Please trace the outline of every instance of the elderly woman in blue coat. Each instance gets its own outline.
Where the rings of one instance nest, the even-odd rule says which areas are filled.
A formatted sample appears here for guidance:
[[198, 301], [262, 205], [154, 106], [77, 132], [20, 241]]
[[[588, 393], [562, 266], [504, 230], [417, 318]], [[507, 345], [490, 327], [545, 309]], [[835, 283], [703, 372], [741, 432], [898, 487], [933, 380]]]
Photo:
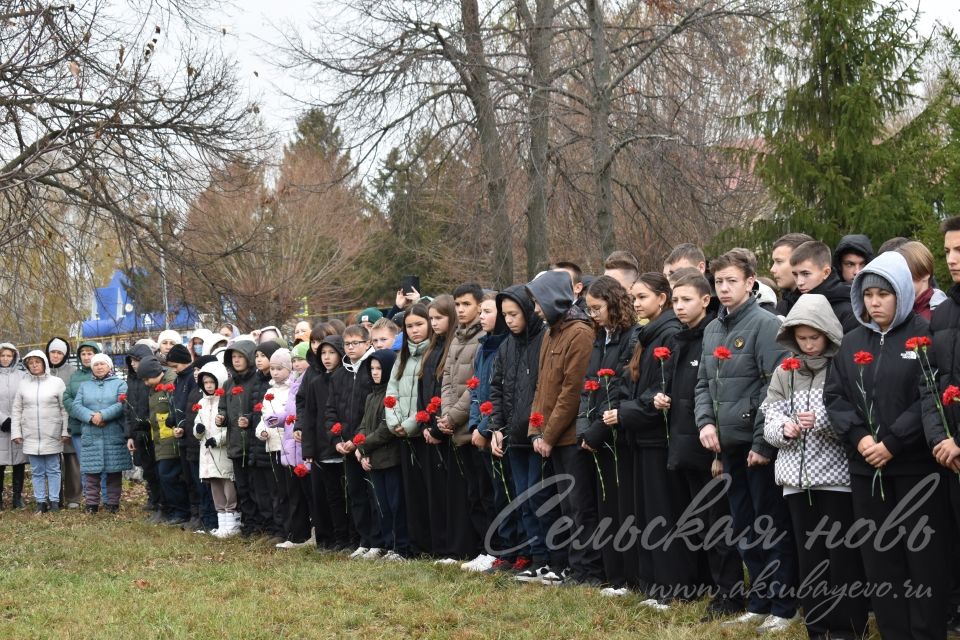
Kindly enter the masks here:
[[87, 513], [96, 513], [99, 509], [101, 482], [101, 474], [106, 474], [106, 510], [112, 513], [118, 512], [122, 483], [122, 471], [133, 468], [124, 429], [123, 410], [127, 388], [126, 382], [115, 376], [111, 359], [106, 354], [96, 354], [91, 361], [92, 378], [80, 385], [70, 410], [71, 415], [82, 423], [82, 445], [80, 451], [80, 465], [83, 476], [85, 509]]

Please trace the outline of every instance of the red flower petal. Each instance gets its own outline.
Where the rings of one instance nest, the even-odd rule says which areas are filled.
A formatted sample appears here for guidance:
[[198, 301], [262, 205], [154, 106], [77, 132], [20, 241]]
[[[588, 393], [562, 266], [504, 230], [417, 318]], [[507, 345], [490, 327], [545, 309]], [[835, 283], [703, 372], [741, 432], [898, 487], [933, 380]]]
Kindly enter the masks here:
[[487, 416], [491, 415], [494, 408], [492, 402], [486, 401], [480, 405], [479, 410], [482, 415]]
[[469, 390], [474, 390], [478, 388], [480, 384], [480, 380], [476, 377], [472, 377], [465, 383]]

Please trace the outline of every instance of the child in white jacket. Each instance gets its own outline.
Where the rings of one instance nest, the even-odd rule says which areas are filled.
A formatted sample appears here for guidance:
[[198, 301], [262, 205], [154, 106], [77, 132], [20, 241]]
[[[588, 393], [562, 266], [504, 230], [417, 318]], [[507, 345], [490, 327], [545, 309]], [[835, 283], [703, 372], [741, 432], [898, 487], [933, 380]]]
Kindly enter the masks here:
[[240, 515], [237, 509], [237, 496], [234, 480], [233, 462], [227, 455], [227, 426], [217, 426], [216, 419], [218, 412], [220, 397], [223, 393], [223, 386], [227, 379], [227, 370], [221, 362], [211, 362], [203, 366], [198, 374], [197, 381], [203, 395], [197, 404], [193, 432], [194, 436], [201, 442], [201, 448], [199, 466], [199, 477], [210, 485], [211, 491], [218, 517], [218, 527], [211, 533], [217, 537], [224, 538], [237, 534], [240, 528]]

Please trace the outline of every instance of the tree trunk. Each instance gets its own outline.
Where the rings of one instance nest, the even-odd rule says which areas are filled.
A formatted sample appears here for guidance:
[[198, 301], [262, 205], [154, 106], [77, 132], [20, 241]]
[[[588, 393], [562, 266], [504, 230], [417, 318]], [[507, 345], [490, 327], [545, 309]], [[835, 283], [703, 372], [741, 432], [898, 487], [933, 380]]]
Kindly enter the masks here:
[[615, 250], [612, 207], [611, 170], [612, 159], [611, 153], [609, 119], [610, 113], [610, 70], [608, 52], [605, 37], [603, 9], [599, 0], [587, 0], [586, 4], [590, 26], [590, 32], [593, 60], [594, 101], [591, 117], [594, 190], [594, 205], [601, 253], [605, 256]]
[[555, 0], [536, 0], [537, 12], [530, 27], [528, 51], [530, 62], [533, 88], [529, 102], [529, 113], [530, 139], [528, 173], [527, 233], [526, 237], [527, 275], [531, 279], [540, 271], [549, 266], [549, 232], [547, 216], [547, 161], [549, 150], [549, 86], [551, 82], [553, 27], [555, 12]]
[[491, 275], [495, 288], [502, 289], [513, 283], [513, 256], [512, 229], [506, 204], [506, 178], [502, 152], [501, 139], [497, 123], [494, 104], [490, 89], [486, 60], [480, 30], [478, 0], [461, 0], [461, 11], [466, 49], [467, 72], [471, 78], [468, 93], [476, 111], [477, 129], [480, 141], [482, 162], [487, 182], [488, 204], [494, 229], [494, 237]]

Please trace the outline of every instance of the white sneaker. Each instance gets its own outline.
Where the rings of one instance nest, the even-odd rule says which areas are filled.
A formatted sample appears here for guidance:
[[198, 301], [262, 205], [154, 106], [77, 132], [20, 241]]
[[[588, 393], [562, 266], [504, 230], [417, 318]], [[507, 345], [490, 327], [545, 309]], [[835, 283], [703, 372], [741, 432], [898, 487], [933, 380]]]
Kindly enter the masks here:
[[360, 546], [348, 556], [350, 559], [354, 559], [361, 558], [365, 554], [371, 550], [366, 547]]
[[530, 567], [515, 576], [516, 581], [528, 583], [542, 583], [543, 576], [553, 573], [549, 565], [544, 565], [540, 567]]
[[387, 562], [405, 562], [405, 558], [399, 554], [394, 551], [390, 551], [381, 557], [380, 560]]
[[383, 549], [379, 548], [371, 548], [361, 556], [362, 559], [369, 560], [378, 559], [387, 552]]
[[608, 597], [622, 597], [630, 595], [631, 593], [630, 589], [626, 587], [615, 588], [611, 587], [606, 587], [600, 591], [601, 595]]
[[288, 549], [299, 548], [307, 545], [310, 542], [296, 543], [288, 540], [281, 543], [276, 544], [275, 547], [279, 549]]
[[485, 554], [481, 554], [472, 561], [461, 565], [461, 568], [467, 571], [474, 572], [485, 572], [491, 568], [496, 560], [497, 559], [493, 556]]
[[770, 614], [757, 629], [759, 633], [777, 633], [788, 629], [793, 623], [799, 619], [799, 614], [797, 614], [791, 618], [784, 618]]
[[214, 536], [220, 539], [228, 538], [238, 534], [240, 530], [240, 513], [225, 513], [223, 514], [218, 514], [218, 521], [221, 515], [224, 517], [221, 525], [216, 531], [212, 532]]
[[445, 558], [434, 561], [433, 565], [450, 565], [457, 564], [457, 560], [453, 558]]
[[546, 567], [547, 571], [541, 574], [540, 579], [541, 584], [549, 586], [555, 586], [563, 584], [565, 580], [563, 573], [559, 574], [552, 570]]
[[654, 609], [654, 610], [663, 611], [669, 610], [670, 606], [656, 599], [651, 598], [643, 601], [640, 604], [643, 606]]
[[765, 621], [768, 616], [765, 614], [747, 612], [731, 620], [724, 621], [721, 625], [723, 627], [730, 627], [745, 624], [753, 624]]

